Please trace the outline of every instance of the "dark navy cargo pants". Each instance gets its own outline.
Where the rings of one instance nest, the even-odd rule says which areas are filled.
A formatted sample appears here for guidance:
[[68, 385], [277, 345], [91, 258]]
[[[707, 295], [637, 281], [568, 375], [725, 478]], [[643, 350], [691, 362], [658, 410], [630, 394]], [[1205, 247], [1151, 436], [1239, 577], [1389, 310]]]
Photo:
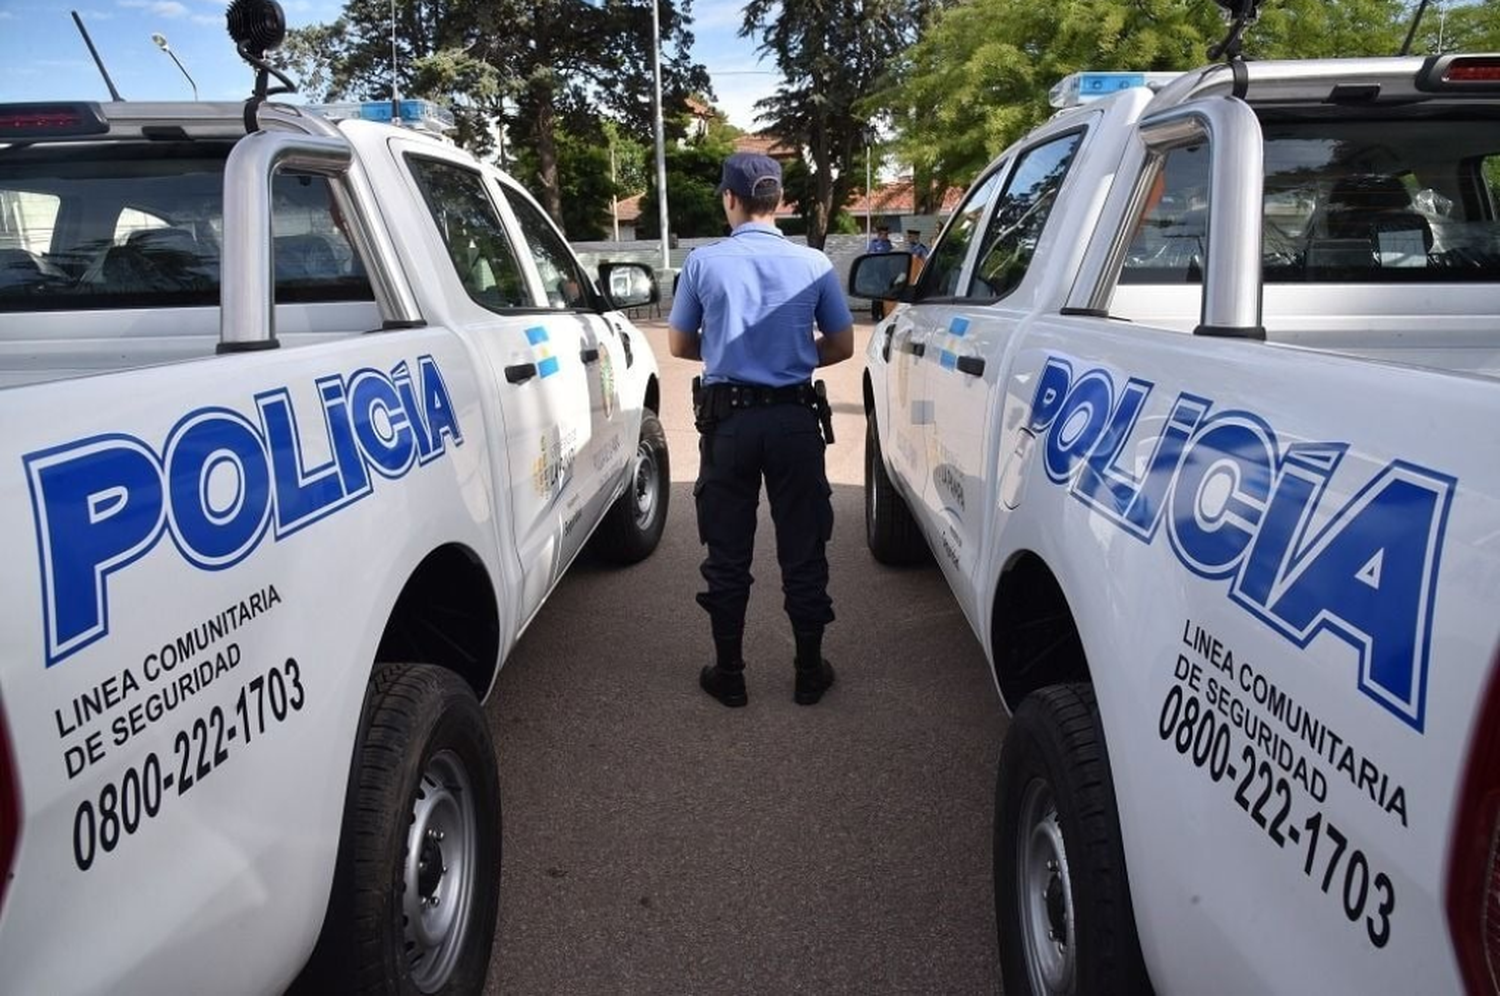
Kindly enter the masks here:
[[825, 551], [833, 525], [831, 493], [825, 470], [825, 447], [816, 413], [806, 406], [789, 403], [734, 410], [700, 441], [700, 469], [694, 492], [701, 541], [707, 546], [707, 557], [700, 568], [708, 588], [696, 597], [711, 618], [715, 638], [732, 638], [742, 635], [752, 576], [751, 571], [760, 489], [764, 480], [775, 529], [786, 611], [795, 632], [819, 632], [835, 618], [827, 589], [829, 571]]

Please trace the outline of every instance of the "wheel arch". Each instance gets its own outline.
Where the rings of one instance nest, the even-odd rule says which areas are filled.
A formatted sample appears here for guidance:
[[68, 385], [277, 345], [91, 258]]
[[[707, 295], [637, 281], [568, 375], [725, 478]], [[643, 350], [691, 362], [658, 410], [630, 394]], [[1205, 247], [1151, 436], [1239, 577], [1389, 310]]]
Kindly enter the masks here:
[[651, 411], [659, 416], [661, 411], [660, 396], [660, 386], [658, 376], [653, 373], [648, 379], [643, 400], [643, 407]]
[[1058, 579], [1043, 557], [1029, 550], [1015, 552], [1000, 575], [993, 601], [990, 631], [993, 666], [999, 692], [1008, 711], [1012, 714], [1029, 693], [1045, 686], [1066, 683], [1093, 683], [1074, 613]]
[[467, 546], [457, 542], [444, 544], [427, 554], [409, 576], [390, 612], [375, 655], [375, 665], [416, 661], [437, 665], [453, 671], [467, 682], [482, 702], [488, 692], [499, 663], [500, 639], [500, 614], [494, 585], [479, 555]]

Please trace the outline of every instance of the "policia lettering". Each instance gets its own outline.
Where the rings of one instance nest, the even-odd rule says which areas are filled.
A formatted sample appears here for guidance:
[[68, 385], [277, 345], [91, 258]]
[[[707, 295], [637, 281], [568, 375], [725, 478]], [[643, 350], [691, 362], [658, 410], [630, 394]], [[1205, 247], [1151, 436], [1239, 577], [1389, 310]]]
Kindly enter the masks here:
[[417, 360], [416, 375], [404, 360], [387, 373], [369, 367], [315, 381], [330, 461], [314, 468], [306, 465], [298, 415], [284, 386], [255, 395], [259, 424], [232, 408], [208, 407], [192, 410], [173, 427], [159, 451], [133, 436], [115, 433], [93, 436], [25, 455], [41, 559], [48, 667], [108, 634], [107, 578], [147, 554], [168, 532], [181, 556], [201, 570], [223, 570], [239, 562], [259, 545], [271, 525], [277, 541], [373, 493], [375, 478], [400, 479], [413, 468], [443, 456], [448, 442], [461, 446], [463, 438], [446, 384], [434, 358], [424, 355]]
[[[1150, 544], [1164, 520], [1171, 549], [1186, 568], [1207, 579], [1229, 579], [1231, 600], [1300, 648], [1326, 630], [1353, 647], [1358, 656], [1358, 689], [1418, 731], [1423, 731], [1431, 625], [1442, 539], [1457, 479], [1399, 460], [1389, 463], [1329, 516], [1323, 494], [1348, 449], [1346, 443], [1310, 442], [1282, 446], [1267, 421], [1243, 409], [1211, 413], [1213, 400], [1182, 392], [1168, 411], [1141, 476], [1132, 474], [1127, 449], [1154, 385], [1134, 377], [1118, 388], [1110, 373], [1097, 368], [1076, 376], [1067, 359], [1048, 357], [1032, 400], [1031, 431], [1045, 437], [1043, 460], [1048, 477], [1131, 536]], [[1313, 521], [1326, 523], [1310, 536]]]

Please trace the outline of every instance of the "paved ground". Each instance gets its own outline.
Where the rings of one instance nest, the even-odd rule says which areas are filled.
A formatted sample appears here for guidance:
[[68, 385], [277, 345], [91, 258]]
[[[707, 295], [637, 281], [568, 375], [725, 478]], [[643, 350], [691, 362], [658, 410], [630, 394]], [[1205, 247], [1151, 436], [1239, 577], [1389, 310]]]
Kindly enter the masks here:
[[500, 756], [504, 814], [503, 899], [488, 992], [510, 994], [594, 993], [997, 993], [999, 986], [990, 880], [991, 794], [1004, 721], [981, 652], [935, 567], [896, 571], [877, 565], [864, 546], [861, 484], [863, 433], [859, 383], [869, 325], [860, 325], [856, 359], [825, 372], [836, 404], [837, 441], [828, 460], [837, 520], [830, 554], [836, 621], [824, 648], [841, 680], [816, 708], [792, 704], [792, 650], [764, 502], [746, 643], [750, 705], [727, 711], [697, 690], [696, 670], [712, 656], [705, 617], [693, 601], [701, 558], [691, 500], [697, 448], [686, 392], [695, 365], [669, 359], [660, 322], [647, 330], [660, 362], [674, 481], [666, 537], [652, 559], [624, 571], [577, 563], [509, 659], [488, 708]]

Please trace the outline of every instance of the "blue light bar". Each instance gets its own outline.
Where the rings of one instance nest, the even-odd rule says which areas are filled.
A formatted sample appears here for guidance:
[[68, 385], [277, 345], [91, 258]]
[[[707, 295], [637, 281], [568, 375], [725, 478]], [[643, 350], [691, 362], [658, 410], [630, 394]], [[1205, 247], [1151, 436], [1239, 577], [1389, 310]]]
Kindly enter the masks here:
[[1064, 108], [1102, 99], [1135, 87], [1149, 87], [1154, 90], [1180, 75], [1176, 73], [1112, 71], [1088, 71], [1071, 74], [1054, 86], [1049, 93], [1049, 103], [1056, 108]]
[[308, 109], [333, 120], [356, 119], [399, 125], [417, 130], [439, 134], [454, 128], [454, 117], [446, 109], [426, 100], [407, 99], [396, 102], [384, 100], [313, 105]]

